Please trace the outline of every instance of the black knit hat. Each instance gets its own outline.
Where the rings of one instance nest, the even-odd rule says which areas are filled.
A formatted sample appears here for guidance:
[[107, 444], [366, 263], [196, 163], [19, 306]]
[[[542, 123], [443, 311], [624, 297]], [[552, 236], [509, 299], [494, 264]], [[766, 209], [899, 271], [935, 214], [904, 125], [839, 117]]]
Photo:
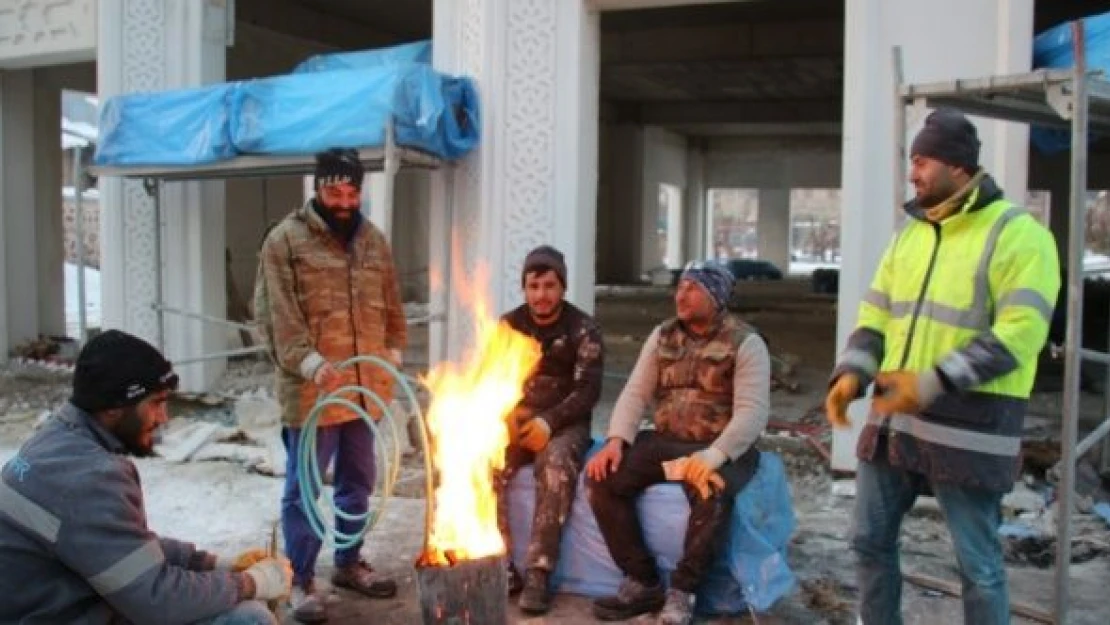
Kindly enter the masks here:
[[953, 166], [958, 166], [973, 172], [978, 169], [980, 143], [975, 126], [959, 111], [952, 108], [942, 107], [933, 112], [926, 118], [924, 126], [914, 139], [909, 156], [922, 156], [932, 158]]
[[364, 173], [364, 168], [359, 158], [358, 150], [348, 148], [332, 148], [316, 155], [316, 163], [314, 179], [314, 187], [317, 191], [323, 186], [337, 184], [350, 184], [357, 189], [361, 189]]
[[549, 270], [554, 271], [562, 286], [566, 289], [567, 281], [567, 271], [564, 256], [560, 251], [549, 245], [542, 245], [529, 252], [525, 259], [522, 271], [522, 283], [528, 273], [539, 270], [545, 271]]
[[155, 392], [177, 389], [178, 377], [172, 370], [172, 366], [157, 349], [142, 339], [118, 330], [107, 330], [88, 341], [78, 355], [73, 380], [73, 391], [70, 402], [89, 413], [134, 405]]

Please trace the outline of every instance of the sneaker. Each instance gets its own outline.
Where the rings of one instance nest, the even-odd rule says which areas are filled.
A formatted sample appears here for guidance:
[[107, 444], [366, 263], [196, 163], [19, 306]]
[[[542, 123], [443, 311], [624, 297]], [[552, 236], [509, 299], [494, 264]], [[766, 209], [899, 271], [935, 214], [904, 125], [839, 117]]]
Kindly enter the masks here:
[[518, 601], [518, 606], [523, 612], [534, 615], [546, 613], [550, 606], [550, 596], [548, 584], [548, 572], [541, 569], [528, 569], [525, 574], [525, 578], [522, 591]]
[[376, 573], [368, 563], [360, 561], [356, 564], [336, 569], [331, 581], [335, 586], [350, 589], [372, 598], [390, 598], [396, 595], [397, 586], [395, 581], [384, 577]]
[[507, 586], [509, 595], [514, 595], [522, 591], [523, 581], [519, 573], [511, 561], [507, 565]]
[[293, 586], [290, 597], [293, 617], [298, 623], [313, 624], [319, 624], [324, 623], [328, 620], [325, 599], [316, 594], [314, 584], [310, 583], [305, 586]]
[[627, 620], [642, 614], [658, 612], [663, 606], [665, 599], [662, 586], [658, 582], [648, 585], [626, 576], [622, 581], [616, 595], [596, 599], [593, 604], [593, 612], [596, 618], [605, 621]]
[[690, 625], [693, 619], [694, 594], [671, 588], [666, 591], [665, 602], [658, 620], [659, 625]]

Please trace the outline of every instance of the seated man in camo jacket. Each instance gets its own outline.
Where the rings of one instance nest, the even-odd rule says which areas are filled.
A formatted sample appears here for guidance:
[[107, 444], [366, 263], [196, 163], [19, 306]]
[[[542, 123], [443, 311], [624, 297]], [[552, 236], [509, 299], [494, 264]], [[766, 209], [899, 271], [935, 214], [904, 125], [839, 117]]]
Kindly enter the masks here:
[[510, 563], [510, 592], [521, 591], [519, 606], [525, 612], [539, 614], [548, 611], [550, 601], [548, 580], [557, 565], [562, 529], [575, 495], [575, 486], [591, 441], [590, 430], [592, 411], [600, 396], [603, 367], [603, 348], [600, 330], [593, 318], [564, 299], [567, 272], [563, 254], [546, 244], [530, 252], [525, 260], [521, 278], [526, 302], [501, 317], [514, 329], [537, 340], [542, 347], [542, 358], [536, 370], [525, 383], [523, 400], [509, 417], [510, 440], [504, 469], [500, 475], [498, 505], [499, 523], [507, 545], [511, 545], [507, 515], [506, 487], [517, 470], [534, 461], [536, 488], [536, 505], [528, 544], [523, 591], [519, 574]]
[[[599, 598], [594, 605], [594, 615], [603, 620], [623, 620], [662, 609], [660, 622], [669, 625], [687, 625], [692, 619], [695, 592], [714, 555], [720, 528], [729, 518], [735, 495], [748, 483], [758, 466], [759, 451], [753, 446], [765, 427], [769, 416], [770, 360], [766, 345], [756, 330], [728, 312], [727, 305], [733, 286], [733, 276], [717, 263], [692, 264], [681, 275], [675, 296], [676, 316], [657, 327], [648, 338], [613, 411], [606, 446], [586, 465], [588, 498], [610, 553], [625, 577], [616, 596]], [[682, 556], [670, 578], [670, 588], [664, 593], [654, 559], [645, 544], [636, 508], [637, 498], [648, 486], [668, 480], [683, 481], [691, 507]], [[637, 431], [645, 410], [654, 399], [654, 430]]]

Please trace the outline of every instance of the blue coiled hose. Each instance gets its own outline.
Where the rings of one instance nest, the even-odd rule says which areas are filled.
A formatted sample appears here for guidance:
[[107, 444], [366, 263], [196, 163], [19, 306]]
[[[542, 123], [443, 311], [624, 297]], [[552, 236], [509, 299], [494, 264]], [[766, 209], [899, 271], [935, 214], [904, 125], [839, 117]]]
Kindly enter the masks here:
[[[312, 531], [330, 548], [339, 550], [353, 547], [381, 518], [398, 478], [401, 462], [400, 435], [390, 408], [381, 397], [363, 386], [349, 385], [319, 397], [303, 424], [297, 450], [298, 481], [303, 509]], [[355, 533], [345, 533], [336, 528], [327, 529], [318, 496], [323, 490], [323, 477], [317, 461], [316, 447], [319, 416], [327, 406], [341, 406], [355, 413], [370, 428], [374, 435], [375, 461], [379, 466], [374, 492], [379, 496], [377, 503], [362, 514], [349, 514], [335, 506], [334, 514], [345, 521], [362, 523]], [[420, 381], [402, 373], [388, 361], [373, 355], [354, 356], [340, 363], [336, 368], [342, 370], [363, 363], [374, 365], [389, 373], [408, 400], [418, 420], [425, 465], [426, 497], [425, 522], [426, 527], [425, 540], [431, 535], [431, 499], [433, 492], [430, 445], [425, 418], [410, 381], [416, 383]], [[393, 435], [391, 448], [387, 449], [380, 432], [380, 422], [376, 422], [362, 406], [343, 397], [347, 393], [357, 393], [381, 409], [383, 421], [388, 422]]]

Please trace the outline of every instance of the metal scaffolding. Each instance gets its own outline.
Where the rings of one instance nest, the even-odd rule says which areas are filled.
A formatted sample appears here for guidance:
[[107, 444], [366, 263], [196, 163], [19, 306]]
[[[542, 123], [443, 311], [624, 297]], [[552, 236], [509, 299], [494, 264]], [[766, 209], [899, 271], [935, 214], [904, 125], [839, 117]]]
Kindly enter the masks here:
[[905, 163], [906, 107], [954, 107], [972, 115], [1040, 126], [1069, 129], [1071, 134], [1069, 232], [1067, 251], [1067, 327], [1064, 354], [1065, 371], [1062, 422], [1062, 476], [1058, 489], [1057, 544], [1054, 615], [1057, 623], [1066, 622], [1069, 605], [1069, 576], [1076, 460], [1110, 432], [1110, 385], [1106, 391], [1106, 407], [1101, 425], [1077, 443], [1080, 390], [1080, 368], [1083, 360], [1110, 364], [1110, 354], [1082, 349], [1083, 276], [1089, 133], [1110, 135], [1110, 83], [1098, 72], [1087, 72], [1083, 24], [1080, 20], [1072, 25], [1075, 62], [1073, 68], [1034, 71], [1028, 73], [922, 84], [902, 85], [900, 79], [900, 53], [895, 50], [897, 159], [899, 204], [905, 196], [901, 170]]
[[[158, 261], [155, 289], [158, 299], [150, 304], [157, 316], [157, 344], [160, 349], [165, 349], [165, 314], [172, 314], [202, 322], [251, 331], [250, 325], [165, 305], [163, 282], [163, 232], [161, 196], [160, 190], [163, 183], [312, 174], [315, 166], [315, 155], [241, 155], [225, 161], [199, 165], [154, 167], [134, 166], [107, 166], [90, 168], [90, 173], [99, 177], [118, 177], [141, 180], [154, 205], [154, 254]], [[445, 163], [442, 159], [422, 151], [396, 145], [392, 124], [387, 124], [384, 146], [360, 149], [359, 153], [366, 172], [385, 172], [384, 191], [386, 213], [391, 215], [393, 210], [395, 175], [402, 169], [437, 169]], [[218, 352], [187, 359], [179, 359], [172, 361], [178, 365], [250, 354], [265, 351], [264, 345]], [[410, 324], [443, 321], [444, 313], [440, 313], [409, 321]], [[81, 197], [82, 183], [79, 177], [76, 182], [77, 198]], [[85, 310], [83, 289], [79, 295], [79, 306]], [[83, 259], [79, 258], [79, 276], [83, 269]]]

